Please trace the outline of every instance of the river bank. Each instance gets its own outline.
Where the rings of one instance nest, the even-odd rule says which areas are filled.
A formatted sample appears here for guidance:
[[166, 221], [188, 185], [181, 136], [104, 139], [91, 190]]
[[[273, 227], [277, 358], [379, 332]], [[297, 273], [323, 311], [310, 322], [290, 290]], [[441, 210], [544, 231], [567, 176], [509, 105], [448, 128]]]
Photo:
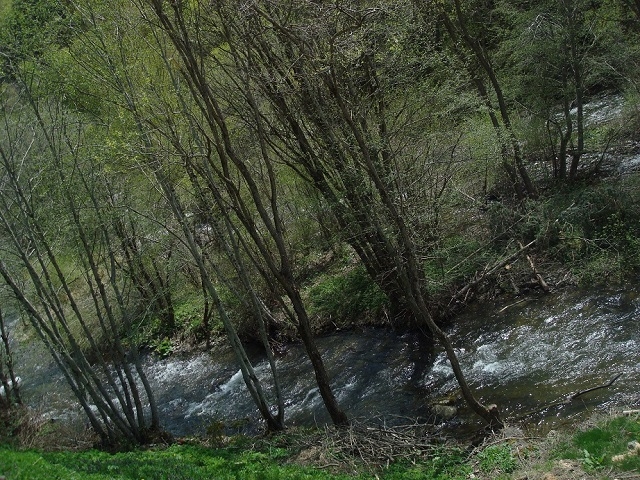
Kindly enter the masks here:
[[511, 427], [485, 438], [481, 444], [473, 446], [459, 442], [439, 440], [417, 435], [420, 425], [375, 429], [362, 425], [353, 425], [347, 429], [294, 429], [269, 437], [224, 437], [213, 435], [205, 439], [183, 439], [174, 445], [154, 445], [125, 452], [109, 453], [92, 450], [61, 449], [52, 444], [48, 449], [19, 449], [5, 445], [0, 447], [0, 478], [33, 480], [59, 478], [83, 480], [120, 479], [230, 479], [241, 478], [245, 480], [282, 479], [346, 479], [517, 480], [606, 480], [638, 478], [635, 473], [640, 465], [640, 457], [626, 446], [634, 443], [640, 434], [639, 416], [606, 415], [593, 418], [570, 432], [553, 430], [542, 436]]

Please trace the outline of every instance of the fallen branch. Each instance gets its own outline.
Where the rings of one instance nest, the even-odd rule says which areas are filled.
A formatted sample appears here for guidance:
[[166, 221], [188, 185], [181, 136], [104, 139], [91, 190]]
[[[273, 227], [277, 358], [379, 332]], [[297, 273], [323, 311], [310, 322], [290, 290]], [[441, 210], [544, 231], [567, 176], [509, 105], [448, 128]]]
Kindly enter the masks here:
[[515, 306], [528, 300], [526, 297], [515, 302], [505, 306], [498, 311], [498, 313], [502, 313], [503, 312], [509, 308]]
[[536, 240], [534, 240], [524, 246], [520, 245], [521, 248], [512, 254], [490, 267], [488, 266], [470, 282], [453, 295], [451, 302], [459, 300], [462, 298], [466, 299], [471, 290], [477, 286], [482, 281], [507, 265], [525, 251], [535, 244]]
[[566, 399], [565, 403], [569, 403], [581, 396], [585, 394], [596, 390], [610, 387], [615, 381], [623, 375], [623, 373], [619, 373], [606, 384], [601, 385], [593, 387], [588, 389], [582, 390], [570, 396]]
[[588, 393], [601, 389], [610, 387], [615, 381], [623, 375], [623, 373], [619, 373], [611, 379], [608, 383], [600, 385], [583, 390], [577, 392], [567, 396], [562, 400], [560, 400], [546, 404], [538, 408], [531, 411], [525, 413], [516, 418], [521, 419], [554, 407], [560, 406], [567, 405], [571, 403], [578, 398]]
[[297, 445], [301, 452], [309, 452], [304, 457], [305, 462], [313, 462], [318, 468], [331, 468], [335, 466], [340, 466], [360, 464], [371, 468], [382, 465], [387, 465], [397, 462], [411, 463], [432, 455], [436, 452], [443, 439], [436, 426], [431, 423], [422, 423], [413, 419], [410, 424], [387, 426], [385, 420], [379, 425], [364, 424], [354, 421], [348, 428], [338, 429], [328, 427], [323, 431], [319, 431], [315, 437], [304, 437], [304, 445]]
[[[544, 292], [549, 293], [550, 289], [548, 285], [538, 271], [531, 256], [527, 254], [526, 257], [535, 276], [537, 282], [540, 286]], [[520, 246], [522, 247], [521, 243]]]

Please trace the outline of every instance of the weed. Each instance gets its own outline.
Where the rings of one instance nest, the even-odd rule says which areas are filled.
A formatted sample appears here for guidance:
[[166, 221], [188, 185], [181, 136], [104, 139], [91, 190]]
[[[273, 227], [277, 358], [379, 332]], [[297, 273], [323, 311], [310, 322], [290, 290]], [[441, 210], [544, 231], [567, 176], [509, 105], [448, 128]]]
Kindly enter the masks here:
[[151, 345], [152, 348], [155, 353], [162, 357], [166, 357], [170, 355], [173, 351], [173, 346], [170, 338], [165, 337], [161, 338], [152, 340]]
[[478, 468], [484, 473], [490, 473], [495, 475], [502, 474], [507, 474], [513, 472], [517, 466], [517, 462], [513, 454], [509, 445], [494, 445], [486, 448], [477, 454]]
[[587, 450], [583, 448], [581, 461], [583, 465], [587, 471], [594, 470], [598, 468], [603, 466], [605, 458], [605, 455], [603, 454], [597, 457], [593, 455]]

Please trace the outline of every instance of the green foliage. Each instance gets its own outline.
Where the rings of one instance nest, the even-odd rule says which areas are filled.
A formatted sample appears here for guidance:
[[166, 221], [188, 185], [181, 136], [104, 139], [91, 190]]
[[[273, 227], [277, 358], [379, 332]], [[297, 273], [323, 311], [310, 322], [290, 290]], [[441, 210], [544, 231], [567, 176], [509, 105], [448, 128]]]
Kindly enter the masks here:
[[[204, 340], [217, 328], [221, 328], [221, 324], [211, 325], [208, 326], [211, 331], [206, 331], [207, 326], [204, 323], [204, 317], [205, 309], [203, 296], [200, 294], [196, 295], [190, 295], [181, 302], [175, 306], [175, 316], [177, 326], [183, 337], [193, 338], [197, 342]], [[209, 308], [213, 308], [210, 304]]]
[[477, 456], [478, 463], [480, 471], [486, 474], [492, 474], [494, 478], [498, 478], [498, 475], [507, 474], [513, 472], [517, 466], [517, 462], [509, 445], [494, 445], [486, 448], [480, 452]]
[[[614, 466], [618, 469], [627, 471], [640, 469], [640, 456], [629, 450], [629, 445], [640, 440], [640, 422], [637, 416], [630, 417], [618, 417], [609, 419], [590, 429], [576, 433], [573, 437], [571, 442], [559, 445], [555, 453], [556, 458], [566, 458], [579, 460], [588, 471], [604, 467]], [[624, 455], [623, 459], [613, 462], [613, 457], [619, 455]]]
[[472, 472], [472, 468], [467, 461], [462, 451], [454, 449], [433, 452], [433, 456], [420, 463], [414, 465], [396, 464], [392, 465], [378, 478], [382, 478], [390, 480], [421, 480], [425, 479], [438, 480], [460, 480], [467, 479]]
[[235, 446], [214, 449], [191, 445], [176, 445], [163, 449], [140, 450], [114, 454], [92, 450], [83, 452], [56, 452], [44, 453], [33, 451], [18, 451], [5, 447], [0, 447], [0, 474], [15, 480], [27, 479], [34, 480], [56, 478], [87, 480], [111, 479], [116, 480], [188, 479], [253, 480], [314, 480], [333, 479], [337, 480], [377, 478], [391, 480], [461, 480], [467, 478], [472, 470], [462, 451], [457, 449], [442, 449], [420, 463], [412, 464], [394, 464], [377, 472], [374, 478], [370, 471], [353, 472], [349, 475], [334, 473], [286, 462], [293, 452], [267, 443], [257, 449], [240, 449]]
[[368, 315], [376, 314], [387, 302], [387, 298], [377, 285], [372, 281], [363, 267], [358, 266], [340, 274], [335, 274], [322, 278], [320, 282], [309, 289], [309, 298], [312, 312], [331, 318], [336, 322], [348, 323], [354, 320], [363, 318]]
[[2, 21], [3, 17], [10, 11], [11, 7], [11, 0], [0, 0], [0, 21]]
[[170, 338], [164, 337], [163, 338], [153, 339], [150, 345], [154, 352], [162, 357], [170, 356], [173, 351], [173, 345]]
[[4, 54], [3, 62], [5, 63], [4, 73], [9, 73], [14, 66], [9, 65], [21, 60], [40, 56], [50, 45], [63, 45], [68, 41], [71, 30], [68, 23], [67, 12], [62, 2], [55, 0], [13, 0], [9, 3], [0, 3], [0, 49]]
[[556, 260], [568, 265], [581, 282], [586, 283], [609, 281], [622, 278], [640, 267], [640, 198], [636, 179], [630, 178], [625, 180], [610, 179], [599, 184], [578, 185], [551, 195], [544, 201], [528, 201], [515, 208], [498, 202], [491, 206], [488, 213], [492, 236], [498, 240], [498, 245], [516, 238], [524, 244], [537, 239], [536, 247]]
[[123, 480], [157, 479], [186, 480], [208, 479], [231, 480], [241, 479], [245, 480], [316, 479], [341, 479], [354, 478], [346, 475], [335, 475], [305, 467], [278, 464], [283, 453], [278, 449], [264, 451], [237, 451], [233, 449], [212, 449], [196, 446], [173, 446], [166, 449], [127, 452], [113, 455], [100, 451], [40, 453], [31, 451], [21, 452], [4, 448], [0, 450], [0, 474], [15, 480], [35, 480], [56, 478], [98, 480], [102, 479]]
[[429, 283], [430, 293], [435, 295], [444, 292], [459, 280], [468, 278], [488, 263], [491, 252], [484, 248], [480, 238], [471, 238], [467, 236], [455, 235], [444, 237], [439, 246], [432, 251], [425, 264], [425, 272]]
[[602, 467], [605, 458], [604, 454], [598, 457], [593, 456], [588, 450], [584, 449], [582, 452], [583, 456], [581, 460], [583, 465], [587, 471], [595, 470], [597, 468]]

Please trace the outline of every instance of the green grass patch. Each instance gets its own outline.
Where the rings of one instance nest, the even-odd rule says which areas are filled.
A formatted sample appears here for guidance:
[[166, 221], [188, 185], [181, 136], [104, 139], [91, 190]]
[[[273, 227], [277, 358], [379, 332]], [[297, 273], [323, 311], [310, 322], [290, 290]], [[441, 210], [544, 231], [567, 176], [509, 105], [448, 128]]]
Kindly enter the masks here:
[[415, 464], [398, 464], [390, 466], [382, 475], [379, 474], [377, 478], [389, 480], [460, 480], [467, 479], [473, 470], [466, 457], [462, 451], [455, 449], [448, 449], [438, 453], [423, 462]]
[[9, 11], [11, 7], [11, 0], [0, 0], [0, 21], [2, 20], [3, 16], [7, 14]]
[[122, 452], [113, 454], [95, 450], [79, 452], [59, 452], [23, 451], [0, 445], [0, 475], [12, 480], [64, 479], [69, 480], [158, 480], [162, 479], [181, 480], [215, 479], [220, 480], [347, 480], [351, 479], [418, 480], [462, 480], [468, 477], [473, 469], [463, 451], [456, 448], [444, 448], [416, 463], [401, 463], [375, 466], [369, 465], [356, 466], [350, 461], [346, 462], [343, 470], [350, 473], [336, 473], [337, 463], [333, 463], [334, 472], [321, 468], [296, 464], [287, 461], [295, 451], [266, 443], [258, 450], [252, 448], [244, 449], [234, 446], [223, 448], [210, 448], [199, 445], [175, 445], [165, 448]]
[[478, 453], [477, 458], [479, 470], [485, 474], [490, 474], [494, 479], [503, 478], [509, 478], [508, 474], [516, 470], [518, 464], [509, 445], [495, 445], [490, 446]]
[[[634, 452], [629, 449], [629, 444], [633, 442], [640, 442], [640, 419], [636, 416], [631, 417], [618, 417], [607, 420], [593, 428], [576, 433], [569, 442], [559, 446], [556, 453], [557, 458], [563, 458], [579, 460], [586, 470], [595, 470], [600, 468], [613, 466], [617, 469], [627, 471], [640, 470], [640, 457], [639, 452]], [[624, 457], [614, 462], [614, 457], [621, 455]]]
[[158, 480], [162, 479], [181, 480], [215, 479], [220, 480], [243, 479], [252, 480], [307, 479], [346, 479], [355, 477], [340, 475], [332, 475], [321, 470], [292, 465], [280, 464], [282, 452], [279, 448], [267, 452], [247, 451], [236, 451], [232, 449], [210, 449], [199, 446], [176, 446], [160, 450], [150, 450], [111, 454], [99, 451], [42, 453], [31, 451], [17, 451], [4, 448], [0, 450], [0, 474], [13, 480], [65, 479], [70, 480], [81, 479], [142, 480]]

